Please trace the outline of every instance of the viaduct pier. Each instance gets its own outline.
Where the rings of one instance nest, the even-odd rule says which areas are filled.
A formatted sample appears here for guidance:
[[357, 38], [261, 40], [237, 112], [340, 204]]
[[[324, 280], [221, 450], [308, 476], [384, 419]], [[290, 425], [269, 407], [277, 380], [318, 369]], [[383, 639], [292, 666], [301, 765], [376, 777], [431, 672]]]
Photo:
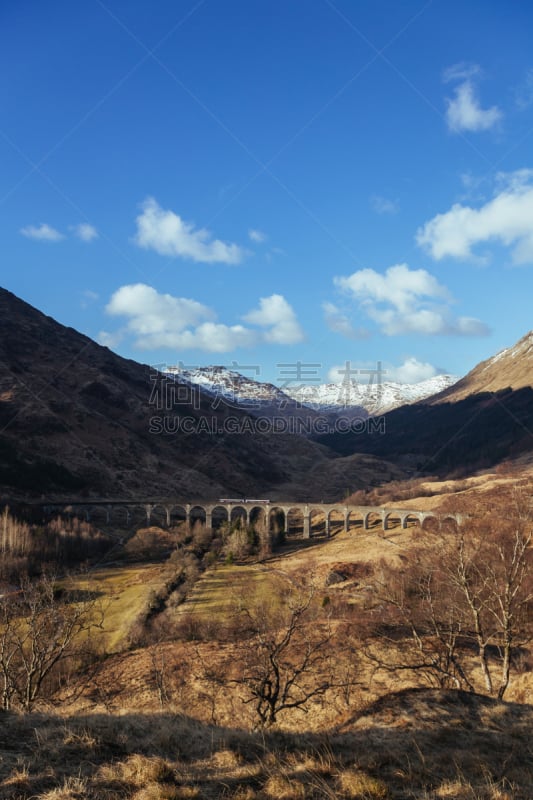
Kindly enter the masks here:
[[[271, 531], [275, 528], [290, 532], [291, 527], [299, 527], [305, 539], [312, 537], [314, 517], [322, 521], [322, 533], [329, 537], [333, 524], [346, 532], [355, 527], [368, 530], [379, 522], [384, 531], [399, 524], [404, 530], [410, 524], [422, 525], [426, 519], [442, 520], [444, 516], [435, 512], [400, 508], [350, 505], [342, 503], [321, 503], [242, 499], [225, 499], [214, 501], [165, 499], [111, 500], [109, 499], [42, 503], [45, 513], [69, 514], [90, 520], [129, 525], [131, 522], [171, 526], [183, 522], [191, 524], [200, 519], [209, 528], [240, 518], [248, 525], [261, 521], [266, 523]], [[447, 514], [444, 518], [461, 522], [459, 515]]]

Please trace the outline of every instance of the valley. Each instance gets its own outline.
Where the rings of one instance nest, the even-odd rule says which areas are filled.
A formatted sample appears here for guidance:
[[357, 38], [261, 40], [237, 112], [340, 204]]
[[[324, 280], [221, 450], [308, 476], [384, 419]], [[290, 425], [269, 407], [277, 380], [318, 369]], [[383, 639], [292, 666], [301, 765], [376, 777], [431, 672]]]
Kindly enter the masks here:
[[0, 291], [0, 800], [533, 800], [533, 265], [533, 4], [525, 2], [286, 0], [49, 0], [1, 3], [0, 235], [4, 263]]
[[[385, 531], [377, 519], [369, 531], [359, 525], [346, 533], [340, 528], [328, 539], [317, 530], [309, 540], [293, 534], [270, 553], [247, 553], [245, 541], [229, 531], [210, 537], [200, 524], [192, 531], [151, 527], [126, 535], [123, 546], [114, 546], [106, 560], [75, 579], [71, 591], [99, 593], [104, 609], [103, 652], [88, 678], [72, 676], [59, 688], [50, 706], [36, 706], [27, 714], [4, 712], [4, 737], [0, 743], [2, 797], [101, 798], [121, 792], [123, 796], [170, 798], [384, 798], [471, 797], [498, 800], [503, 796], [527, 799], [533, 774], [526, 758], [532, 717], [533, 683], [528, 667], [515, 668], [504, 701], [486, 695], [474, 651], [460, 646], [456, 653], [476, 691], [455, 688], [438, 679], [440, 666], [422, 668], [412, 661], [408, 632], [397, 636], [383, 627], [391, 576], [407, 575], [415, 553], [438, 552], [453, 530], [395, 522]], [[313, 646], [316, 659], [302, 671], [298, 686], [311, 696], [299, 707], [279, 711], [275, 724], [258, 728], [255, 704], [248, 702], [252, 676], [262, 663], [258, 658], [270, 635], [278, 646], [295, 612], [302, 615], [280, 663], [282, 677], [301, 666], [306, 647]], [[218, 537], [229, 542], [209, 566], [197, 568], [186, 595], [174, 596], [175, 577], [195, 554], [212, 552]], [[426, 655], [437, 653], [434, 641]], [[490, 660], [495, 677], [499, 665]], [[487, 533], [489, 516], [482, 518]]]
[[[384, 387], [382, 398], [408, 401], [389, 411], [375, 405], [338, 408], [330, 402], [332, 387], [323, 390], [324, 403], [310, 404], [217, 367], [190, 374], [163, 372], [123, 359], [2, 290], [0, 294], [1, 419], [0, 474], [2, 478], [0, 676], [4, 680], [0, 796], [9, 800], [131, 797], [140, 800], [189, 797], [244, 800], [339, 798], [408, 800], [528, 798], [533, 777], [527, 736], [533, 722], [531, 626], [533, 448], [530, 441], [531, 391], [528, 377], [529, 337], [453, 383], [445, 377], [429, 383], [438, 393]], [[253, 431], [253, 420], [273, 421], [282, 420], [377, 420], [379, 424], [321, 435]], [[153, 415], [214, 420], [221, 432], [154, 434]], [[52, 662], [40, 661], [37, 683], [25, 667], [30, 642], [40, 654], [53, 653]], [[228, 432], [227, 419], [237, 420], [244, 433]], [[63, 645], [57, 633], [71, 630]]]

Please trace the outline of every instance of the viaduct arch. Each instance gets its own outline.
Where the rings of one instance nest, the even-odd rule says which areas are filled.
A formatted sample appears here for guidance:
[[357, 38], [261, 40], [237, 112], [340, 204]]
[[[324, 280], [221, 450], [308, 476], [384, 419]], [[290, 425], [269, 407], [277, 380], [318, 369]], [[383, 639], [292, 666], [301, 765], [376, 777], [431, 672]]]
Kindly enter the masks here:
[[[247, 525], [263, 515], [268, 522], [269, 532], [281, 524], [286, 532], [289, 526], [289, 514], [298, 513], [303, 525], [303, 538], [310, 538], [312, 534], [312, 515], [320, 514], [323, 518], [323, 533], [329, 538], [334, 521], [332, 517], [336, 516], [344, 532], [349, 532], [351, 524], [360, 526], [364, 530], [371, 530], [371, 518], [379, 522], [385, 531], [392, 527], [392, 519], [405, 530], [409, 523], [418, 523], [421, 527], [426, 519], [440, 520], [441, 516], [434, 512], [406, 509], [347, 505], [343, 503], [299, 503], [280, 501], [243, 500], [200, 501], [186, 502], [175, 500], [146, 500], [136, 501], [106, 500], [76, 501], [60, 503], [41, 504], [46, 513], [57, 512], [82, 516], [88, 521], [95, 517], [104, 518], [107, 523], [120, 519], [129, 524], [134, 514], [150, 525], [154, 517], [164, 520], [168, 528], [177, 519], [190, 523], [199, 518], [205, 521], [206, 527], [212, 528], [214, 518], [230, 521], [237, 516], [242, 517]], [[461, 522], [463, 516], [446, 513], [445, 518]]]

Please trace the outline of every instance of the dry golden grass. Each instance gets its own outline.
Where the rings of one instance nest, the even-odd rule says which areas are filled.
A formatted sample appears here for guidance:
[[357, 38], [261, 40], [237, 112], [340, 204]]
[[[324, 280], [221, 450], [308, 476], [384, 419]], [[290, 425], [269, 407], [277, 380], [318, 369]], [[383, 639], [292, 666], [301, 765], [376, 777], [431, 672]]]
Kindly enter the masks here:
[[263, 791], [265, 795], [273, 800], [305, 800], [307, 795], [305, 785], [299, 781], [280, 775], [274, 775], [266, 781], [263, 787]]
[[362, 800], [366, 798], [374, 800], [386, 800], [390, 795], [387, 787], [384, 782], [361, 771], [352, 769], [343, 771], [339, 774], [338, 783], [339, 792], [342, 797], [352, 800]]
[[[503, 463], [492, 469], [478, 472], [465, 478], [451, 479], [419, 479], [415, 481], [400, 482], [391, 488], [383, 485], [384, 501], [377, 504], [386, 506], [425, 511], [433, 510], [438, 511], [440, 507], [459, 497], [463, 501], [475, 503], [497, 492], [512, 489], [518, 486], [524, 486], [530, 489], [533, 484], [533, 456], [529, 453]], [[406, 487], [410, 487], [406, 498], [405, 493]]]
[[233, 728], [207, 725], [179, 714], [54, 715], [34, 714], [23, 716], [5, 713], [0, 738], [0, 800], [117, 800], [124, 797], [139, 800], [171, 800], [189, 798], [248, 800], [334, 800], [439, 800], [443, 798], [463, 800], [530, 800], [533, 781], [533, 747], [530, 736], [533, 725], [533, 708], [453, 692], [411, 691], [385, 698], [337, 732], [288, 734], [277, 733], [251, 734]]
[[162, 565], [146, 564], [112, 566], [92, 571], [89, 575], [82, 575], [71, 579], [75, 589], [95, 590], [101, 593], [105, 608], [104, 631], [104, 644], [108, 653], [119, 652], [125, 647], [129, 632], [134, 622], [145, 606], [151, 591], [160, 587], [162, 583], [161, 573], [163, 569]]
[[255, 594], [259, 597], [263, 593], [271, 596], [275, 594], [283, 581], [270, 568], [258, 563], [249, 563], [240, 565], [217, 565], [216, 569], [209, 570], [203, 574], [184, 603], [176, 609], [175, 616], [179, 617], [191, 613], [197, 615], [202, 619], [208, 619], [216, 623], [223, 624], [228, 618], [236, 599], [242, 595], [243, 588], [253, 585]]

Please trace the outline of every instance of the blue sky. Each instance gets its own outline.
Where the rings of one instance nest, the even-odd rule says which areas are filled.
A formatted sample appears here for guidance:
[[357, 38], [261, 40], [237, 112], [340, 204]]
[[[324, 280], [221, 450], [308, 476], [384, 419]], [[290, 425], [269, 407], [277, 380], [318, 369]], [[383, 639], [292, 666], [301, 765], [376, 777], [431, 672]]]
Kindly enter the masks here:
[[3, 248], [2, 285], [50, 315], [111, 347], [119, 354], [152, 364], [259, 366], [261, 380], [281, 381], [281, 364], [320, 364], [314, 376], [323, 380], [348, 360], [356, 370], [383, 362], [390, 379], [417, 381], [442, 371], [460, 374], [533, 329], [533, 60], [530, 43], [533, 9], [526, 3], [485, 0], [373, 0], [161, 0], [156, 4], [134, 0], [32, 1], [1, 5], [0, 232]]

